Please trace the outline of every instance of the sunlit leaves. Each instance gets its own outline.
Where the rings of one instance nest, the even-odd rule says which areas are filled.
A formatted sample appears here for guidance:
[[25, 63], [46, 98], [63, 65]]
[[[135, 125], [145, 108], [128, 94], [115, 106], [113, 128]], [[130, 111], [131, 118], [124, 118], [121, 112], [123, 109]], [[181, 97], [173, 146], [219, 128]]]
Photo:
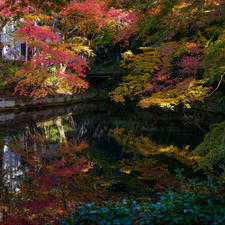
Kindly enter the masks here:
[[182, 105], [186, 108], [191, 108], [191, 106], [192, 102], [197, 101], [203, 101], [205, 96], [206, 96], [209, 91], [209, 88], [205, 87], [203, 87], [201, 82], [198, 82], [194, 80], [193, 79], [191, 83], [190, 80], [185, 84], [187, 85], [184, 85], [185, 81], [181, 83], [177, 84], [177, 87], [162, 93], [161, 92], [155, 93], [150, 97], [144, 98], [139, 102], [139, 105], [144, 108], [148, 108], [152, 105], [157, 105], [163, 108], [168, 108], [173, 110], [176, 106], [181, 105]]
[[[26, 20], [21, 28], [18, 29], [16, 37], [23, 41], [27, 40], [30, 48], [32, 48], [34, 53], [30, 61], [24, 63], [23, 68], [15, 74], [14, 79], [20, 78], [15, 90], [21, 94], [37, 98], [46, 96], [48, 94], [56, 93], [57, 87], [67, 88], [70, 93], [78, 92], [87, 89], [88, 85], [81, 77], [85, 77], [85, 72], [88, 67], [87, 63], [80, 56], [63, 44], [59, 34], [52, 32], [49, 27], [34, 25], [32, 21], [28, 21]], [[58, 78], [56, 85], [50, 81], [50, 77]], [[83, 50], [77, 50], [81, 52]]]
[[140, 96], [143, 92], [145, 90], [150, 88], [150, 84], [147, 82], [151, 77], [153, 73], [159, 69], [157, 65], [160, 61], [157, 51], [155, 51], [151, 48], [140, 48], [145, 52], [135, 55], [130, 51], [125, 52], [122, 56], [123, 60], [121, 62], [121, 66], [124, 68], [128, 69], [129, 73], [129, 75], [123, 77], [123, 81], [114, 91], [110, 93], [110, 97], [116, 102], [125, 102], [126, 98], [133, 98], [136, 96]]

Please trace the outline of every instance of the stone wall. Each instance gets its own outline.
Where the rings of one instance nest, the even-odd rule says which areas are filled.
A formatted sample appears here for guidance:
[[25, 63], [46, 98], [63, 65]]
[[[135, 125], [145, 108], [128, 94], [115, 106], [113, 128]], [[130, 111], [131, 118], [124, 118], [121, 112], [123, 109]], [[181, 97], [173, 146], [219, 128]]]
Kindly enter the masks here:
[[82, 94], [70, 95], [61, 95], [53, 96], [37, 99], [33, 99], [21, 97], [14, 97], [4, 98], [0, 98], [0, 110], [3, 111], [7, 109], [20, 108], [26, 108], [38, 106], [53, 105], [62, 104], [66, 103], [65, 104], [82, 101], [88, 99], [90, 99], [96, 96], [97, 94], [97, 90], [93, 90], [93, 89]]

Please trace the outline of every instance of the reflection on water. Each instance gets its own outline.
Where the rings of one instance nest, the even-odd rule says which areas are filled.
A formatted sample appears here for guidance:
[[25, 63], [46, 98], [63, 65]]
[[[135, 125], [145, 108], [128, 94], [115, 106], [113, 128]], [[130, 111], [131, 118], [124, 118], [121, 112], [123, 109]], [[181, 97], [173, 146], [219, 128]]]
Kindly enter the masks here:
[[76, 203], [80, 201], [92, 202], [91, 201], [99, 202], [106, 199], [112, 199], [116, 200], [125, 197], [129, 198], [136, 197], [141, 198], [151, 195], [154, 191], [163, 189], [172, 184], [175, 176], [174, 172], [175, 168], [185, 168], [185, 176], [194, 176], [193, 168], [200, 158], [188, 154], [203, 138], [202, 130], [208, 128], [201, 121], [197, 121], [197, 125], [189, 123], [184, 125], [184, 119], [167, 112], [158, 112], [134, 111], [127, 108], [118, 108], [102, 107], [95, 105], [85, 105], [80, 107], [57, 109], [47, 112], [38, 111], [38, 116], [30, 112], [16, 119], [14, 114], [14, 123], [7, 117], [2, 116], [0, 132], [1, 136], [0, 145], [0, 189], [1, 193], [0, 200], [0, 219], [3, 224], [42, 224], [46, 223], [57, 224], [58, 220], [76, 207]]

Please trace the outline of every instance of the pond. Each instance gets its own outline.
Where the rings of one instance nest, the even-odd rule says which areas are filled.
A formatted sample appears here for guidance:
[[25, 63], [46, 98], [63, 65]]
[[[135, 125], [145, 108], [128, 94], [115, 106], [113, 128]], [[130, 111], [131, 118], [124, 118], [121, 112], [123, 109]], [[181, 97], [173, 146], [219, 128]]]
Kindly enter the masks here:
[[198, 112], [191, 113], [162, 111], [157, 109], [145, 110], [131, 106], [118, 106], [100, 102], [94, 104], [78, 105], [26, 112], [6, 114], [0, 115], [0, 142], [1, 146], [0, 157], [0, 223], [5, 224], [57, 224], [57, 220], [75, 208], [77, 202], [100, 202], [104, 200], [119, 200], [123, 198], [131, 198], [142, 199], [150, 196], [158, 190], [163, 190], [173, 182], [176, 175], [175, 169], [184, 169], [185, 177], [195, 177], [200, 172], [196, 170], [197, 159], [189, 154], [203, 139], [205, 134], [209, 129], [209, 122], [218, 122], [223, 120], [223, 116]]

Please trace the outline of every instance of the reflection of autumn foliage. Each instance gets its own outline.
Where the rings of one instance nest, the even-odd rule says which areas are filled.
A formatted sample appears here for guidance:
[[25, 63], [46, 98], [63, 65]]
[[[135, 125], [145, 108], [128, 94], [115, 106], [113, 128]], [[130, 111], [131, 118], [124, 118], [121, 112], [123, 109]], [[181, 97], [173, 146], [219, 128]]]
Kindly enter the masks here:
[[145, 156], [158, 155], [164, 154], [168, 156], [176, 159], [182, 163], [186, 165], [191, 166], [198, 162], [199, 158], [199, 157], [190, 156], [189, 153], [189, 146], [185, 146], [182, 150], [177, 147], [172, 145], [169, 146], [159, 145], [153, 142], [147, 137], [135, 137], [135, 136], [132, 131], [126, 133], [124, 128], [120, 128], [122, 129], [115, 129], [111, 131], [112, 136], [124, 147], [123, 149], [124, 151], [129, 153], [134, 152], [138, 152]]
[[[54, 221], [53, 224], [55, 224], [62, 214], [65, 214], [75, 207], [75, 202], [82, 201], [85, 199], [79, 199], [82, 194], [81, 189], [87, 193], [85, 197], [89, 200], [93, 200], [97, 197], [98, 193], [93, 194], [93, 192], [90, 186], [88, 187], [82, 174], [87, 172], [93, 167], [93, 163], [87, 160], [86, 158], [79, 156], [79, 152], [88, 147], [88, 145], [84, 143], [77, 145], [76, 143], [64, 144], [58, 144], [51, 147], [41, 135], [36, 134], [30, 136], [26, 141], [33, 142], [33, 144], [29, 143], [29, 148], [23, 142], [19, 149], [18, 141], [14, 147], [18, 146], [13, 152], [20, 155], [24, 166], [24, 176], [22, 184], [17, 186], [17, 191], [10, 193], [10, 199], [13, 200], [13, 204], [8, 203], [7, 208], [8, 214], [8, 218], [6, 218], [6, 224], [14, 223], [19, 224], [43, 224], [50, 221]], [[81, 193], [76, 195], [78, 191]]]
[[137, 157], [138, 156], [134, 156], [131, 164], [130, 161], [131, 160], [122, 160], [121, 163], [122, 165], [121, 172], [127, 173], [131, 173], [133, 171], [138, 172], [141, 174], [136, 178], [140, 179], [153, 180], [157, 182], [157, 184], [161, 184], [165, 183], [165, 180], [164, 179], [170, 175], [166, 165], [157, 165], [157, 160], [149, 158], [142, 159]]
[[187, 146], [182, 149], [172, 145], [169, 146], [159, 145], [153, 142], [147, 137], [138, 137], [131, 131], [128, 132], [123, 128], [111, 130], [111, 135], [115, 138], [117, 142], [121, 144], [123, 148], [123, 151], [129, 154], [132, 154], [132, 160], [128, 159], [120, 161], [122, 166], [121, 171], [128, 174], [132, 173], [137, 173], [137, 178], [142, 179], [154, 181], [156, 182], [156, 187], [160, 188], [163, 186], [171, 184], [175, 176], [168, 171], [168, 166], [159, 162], [156, 158], [159, 156], [164, 155], [170, 158], [176, 159], [181, 163], [187, 166], [194, 166], [198, 161], [200, 157], [189, 156], [189, 146]]

